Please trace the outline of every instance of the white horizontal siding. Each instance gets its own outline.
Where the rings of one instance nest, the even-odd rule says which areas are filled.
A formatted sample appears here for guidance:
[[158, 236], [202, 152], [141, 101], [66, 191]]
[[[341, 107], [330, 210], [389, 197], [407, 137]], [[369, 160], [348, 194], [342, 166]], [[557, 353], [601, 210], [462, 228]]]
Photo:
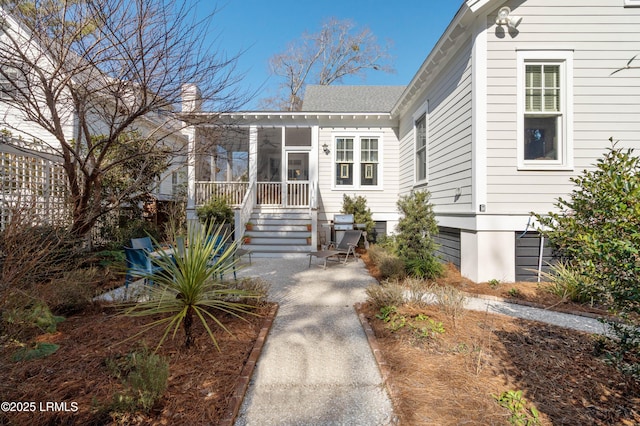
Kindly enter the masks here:
[[371, 127], [363, 128], [343, 128], [337, 129], [329, 127], [322, 127], [319, 131], [319, 147], [326, 143], [330, 147], [334, 146], [333, 136], [337, 133], [346, 136], [351, 135], [382, 134], [383, 151], [381, 155], [382, 161], [382, 189], [334, 189], [332, 185], [334, 178], [334, 170], [333, 155], [325, 155], [323, 151], [319, 149], [318, 168], [319, 214], [317, 218], [321, 221], [332, 220], [334, 214], [339, 214], [342, 208], [344, 194], [352, 197], [357, 196], [364, 196], [367, 200], [367, 205], [372, 212], [374, 220], [385, 220], [390, 217], [397, 218], [397, 210], [396, 203], [399, 192], [399, 144], [396, 129], [388, 128], [375, 128]]
[[[429, 153], [428, 168], [428, 188], [432, 195], [435, 212], [471, 211], [472, 169], [471, 149], [472, 133], [472, 108], [471, 45], [469, 41], [464, 49], [460, 50], [444, 72], [435, 81], [429, 93], [428, 132]], [[461, 196], [455, 196], [460, 190]]]
[[[552, 210], [558, 197], [565, 196], [574, 188], [569, 178], [592, 166], [610, 144], [609, 137], [620, 140], [620, 146], [640, 148], [640, 70], [627, 70], [611, 75], [615, 70], [624, 66], [630, 58], [640, 52], [640, 8], [623, 8], [623, 0], [591, 0], [576, 2], [568, 0], [527, 0], [526, 2], [510, 1], [503, 4], [512, 8], [512, 14], [523, 18], [516, 34], [499, 36], [494, 23], [496, 10], [488, 18], [487, 83], [488, 87], [487, 160], [487, 213], [526, 213], [533, 211], [544, 212]], [[518, 171], [516, 157], [516, 52], [523, 49], [573, 50], [574, 130], [573, 171]]]

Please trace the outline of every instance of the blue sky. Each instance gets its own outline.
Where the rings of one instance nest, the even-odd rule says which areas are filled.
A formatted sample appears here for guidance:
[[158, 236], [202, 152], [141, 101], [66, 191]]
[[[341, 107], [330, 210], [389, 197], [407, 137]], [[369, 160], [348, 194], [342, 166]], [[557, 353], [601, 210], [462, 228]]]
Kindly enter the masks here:
[[[277, 87], [278, 77], [269, 75], [268, 62], [269, 57], [284, 50], [290, 42], [299, 38], [305, 32], [316, 33], [326, 18], [351, 19], [357, 24], [358, 28], [368, 26], [382, 45], [388, 40], [394, 42], [391, 51], [396, 74], [370, 71], [365, 81], [358, 79], [345, 80], [342, 84], [407, 85], [461, 5], [463, 0], [401, 0], [396, 2], [387, 0], [223, 0], [216, 5], [220, 9], [213, 19], [211, 41], [230, 55], [244, 50], [238, 64], [238, 71], [245, 74], [242, 85], [245, 90], [254, 91], [260, 89], [265, 97], [268, 90]], [[212, 10], [214, 2], [203, 1], [198, 8]], [[251, 102], [246, 109], [256, 108], [255, 102]]]

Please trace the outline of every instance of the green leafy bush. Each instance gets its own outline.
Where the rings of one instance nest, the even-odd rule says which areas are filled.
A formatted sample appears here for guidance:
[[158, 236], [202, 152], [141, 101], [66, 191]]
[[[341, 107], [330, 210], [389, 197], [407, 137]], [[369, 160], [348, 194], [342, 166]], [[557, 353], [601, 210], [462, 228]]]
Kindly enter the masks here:
[[224, 198], [214, 197], [205, 205], [197, 208], [196, 211], [197, 216], [201, 223], [208, 227], [211, 224], [221, 225], [223, 223], [232, 224], [234, 219], [234, 213], [232, 209]]
[[396, 204], [402, 216], [397, 226], [398, 234], [396, 235], [397, 251], [398, 256], [404, 261], [406, 270], [409, 275], [421, 278], [436, 278], [442, 276], [444, 272], [444, 267], [435, 256], [436, 244], [433, 237], [439, 232], [432, 205], [429, 201], [430, 193], [425, 190], [414, 192], [410, 195], [401, 197]]
[[584, 170], [581, 175], [570, 180], [576, 185], [568, 200], [559, 198], [556, 204], [559, 212], [550, 212], [547, 216], [535, 215], [543, 228], [539, 230], [548, 238], [571, 272], [563, 275], [570, 278], [564, 290], [570, 295], [575, 293], [580, 299], [594, 300], [608, 307], [623, 320], [624, 327], [614, 321], [607, 321], [615, 337], [611, 339], [612, 353], [625, 353], [625, 359], [614, 356], [610, 358], [621, 370], [635, 374], [640, 370], [640, 338], [629, 338], [629, 330], [636, 330], [639, 324], [638, 317], [640, 310], [640, 158], [633, 156], [633, 149], [623, 150], [614, 143], [598, 161], [594, 170]]
[[596, 164], [596, 169], [589, 171], [585, 170], [580, 176], [570, 179], [576, 186], [567, 200], [559, 198], [556, 205], [560, 212], [550, 212], [547, 216], [535, 215], [544, 228], [540, 230], [549, 240], [558, 253], [573, 270], [590, 279], [582, 282], [580, 292], [616, 310], [640, 312], [640, 159], [633, 155], [633, 150], [623, 150], [612, 145]]
[[341, 212], [345, 214], [354, 214], [354, 223], [359, 224], [364, 224], [365, 226], [364, 230], [367, 232], [367, 241], [375, 241], [375, 223], [372, 218], [371, 210], [367, 206], [367, 201], [365, 196], [357, 196], [351, 197], [344, 193], [343, 198], [343, 204]]

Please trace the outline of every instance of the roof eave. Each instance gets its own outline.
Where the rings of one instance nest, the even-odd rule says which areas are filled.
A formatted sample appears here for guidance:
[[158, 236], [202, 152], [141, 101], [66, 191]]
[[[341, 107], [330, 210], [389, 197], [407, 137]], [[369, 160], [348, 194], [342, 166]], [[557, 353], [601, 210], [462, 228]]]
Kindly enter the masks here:
[[427, 78], [448, 55], [448, 51], [460, 36], [467, 33], [467, 26], [472, 23], [479, 12], [491, 3], [493, 3], [497, 0], [465, 0], [454, 17], [411, 81], [407, 86], [400, 97], [391, 110], [391, 114], [395, 116], [399, 115], [411, 102], [413, 98], [420, 90], [423, 85], [427, 82]]

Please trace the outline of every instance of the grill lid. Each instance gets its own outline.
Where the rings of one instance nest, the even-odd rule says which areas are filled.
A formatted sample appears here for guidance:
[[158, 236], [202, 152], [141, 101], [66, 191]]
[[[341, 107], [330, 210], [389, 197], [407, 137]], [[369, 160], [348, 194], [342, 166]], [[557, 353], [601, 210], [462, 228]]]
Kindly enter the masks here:
[[334, 217], [334, 225], [341, 224], [353, 224], [354, 222], [354, 215], [352, 214], [335, 214]]

